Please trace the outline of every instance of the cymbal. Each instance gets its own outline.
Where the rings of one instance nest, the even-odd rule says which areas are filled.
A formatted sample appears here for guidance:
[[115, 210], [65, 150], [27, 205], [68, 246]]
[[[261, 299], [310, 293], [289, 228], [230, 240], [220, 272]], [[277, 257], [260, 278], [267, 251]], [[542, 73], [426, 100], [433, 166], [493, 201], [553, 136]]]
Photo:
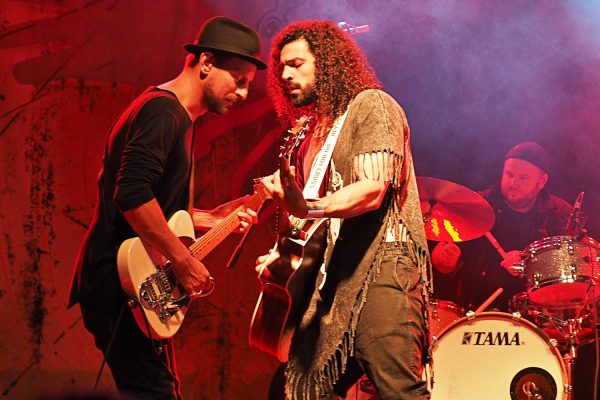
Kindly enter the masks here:
[[495, 221], [494, 211], [490, 204], [479, 194], [465, 187], [449, 181], [428, 177], [417, 177], [417, 181], [421, 210], [423, 215], [427, 240], [460, 242], [475, 239], [482, 236], [491, 229]]

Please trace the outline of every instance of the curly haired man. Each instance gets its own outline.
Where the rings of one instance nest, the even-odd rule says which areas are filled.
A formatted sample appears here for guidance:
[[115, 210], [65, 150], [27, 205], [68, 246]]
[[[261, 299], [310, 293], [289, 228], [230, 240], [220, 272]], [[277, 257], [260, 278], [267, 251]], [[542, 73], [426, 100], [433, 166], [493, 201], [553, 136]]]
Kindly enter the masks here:
[[[381, 399], [429, 399], [429, 391], [421, 376], [429, 342], [425, 313], [429, 286], [429, 260], [409, 142], [409, 127], [403, 110], [391, 96], [380, 90], [380, 84], [362, 52], [349, 36], [331, 21], [301, 21], [288, 25], [274, 38], [269, 69], [269, 91], [283, 124], [288, 125], [301, 113], [313, 115], [314, 126], [298, 151], [295, 167], [279, 171], [263, 180], [276, 201], [292, 215], [302, 218], [319, 217], [328, 218], [327, 249], [323, 269], [326, 273], [319, 276], [293, 337], [286, 372], [286, 393], [290, 399], [330, 398], [332, 394], [345, 395], [346, 390], [364, 373], [371, 379]], [[325, 164], [322, 184], [314, 190], [314, 196], [305, 188], [313, 184], [311, 172]]]

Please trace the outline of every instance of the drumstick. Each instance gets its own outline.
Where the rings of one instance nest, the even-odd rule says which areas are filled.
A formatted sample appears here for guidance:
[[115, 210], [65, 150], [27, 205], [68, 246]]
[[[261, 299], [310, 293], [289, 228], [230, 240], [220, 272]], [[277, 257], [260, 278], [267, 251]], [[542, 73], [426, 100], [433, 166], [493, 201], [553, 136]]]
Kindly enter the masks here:
[[491, 233], [492, 232], [487, 232], [486, 231], [485, 236], [495, 249], [496, 249], [503, 259], [506, 259], [506, 253]]
[[490, 297], [475, 310], [475, 313], [478, 313], [484, 311], [498, 296], [502, 293], [503, 289], [502, 287], [499, 287]]

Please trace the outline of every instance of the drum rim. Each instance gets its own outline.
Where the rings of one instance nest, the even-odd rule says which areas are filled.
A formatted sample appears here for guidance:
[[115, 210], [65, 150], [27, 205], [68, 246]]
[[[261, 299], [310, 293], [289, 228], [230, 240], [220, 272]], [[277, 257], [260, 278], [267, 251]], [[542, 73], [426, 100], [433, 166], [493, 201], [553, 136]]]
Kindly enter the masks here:
[[462, 307], [457, 303], [452, 301], [434, 298], [430, 298], [428, 302], [431, 307], [431, 305], [436, 306], [442, 304], [447, 305], [451, 305], [451, 307], [446, 307], [448, 308], [452, 308], [457, 310], [461, 313], [464, 313], [464, 308]]
[[[589, 298], [588, 301], [580, 304], [568, 305], [548, 305], [542, 304], [532, 300], [530, 296], [531, 292], [527, 291], [523, 292], [520, 292], [512, 296], [511, 301], [511, 306], [513, 307], [514, 311], [507, 313], [510, 314], [517, 312], [521, 313], [523, 315], [522, 311], [528, 309], [521, 306], [527, 302], [529, 302], [531, 309], [535, 311], [550, 312], [558, 312], [571, 310], [575, 308], [584, 306], [593, 305], [594, 301], [594, 298]], [[516, 303], [521, 305], [520, 309], [515, 307]]]
[[[581, 274], [577, 274], [572, 282], [563, 282], [561, 278], [551, 277], [541, 280], [536, 284], [532, 284], [531, 287], [527, 288], [527, 292], [529, 293], [533, 290], [536, 290], [546, 286], [558, 285], [562, 284], [585, 283], [591, 286], [597, 286], [594, 280], [593, 276]], [[528, 282], [529, 285], [532, 282]], [[559, 280], [559, 282], [555, 281]]]
[[[551, 307], [546, 304], [540, 303], [531, 299], [538, 296], [534, 293], [553, 286], [580, 284], [586, 284], [589, 286], [598, 288], [598, 293], [592, 293], [593, 295], [587, 298], [588, 299], [580, 304], [587, 304], [594, 301], [594, 298], [600, 298], [600, 286], [596, 284], [594, 278], [587, 275], [576, 275], [576, 276], [573, 282], [563, 282], [560, 278], [552, 277], [540, 281], [536, 284], [531, 284], [529, 276], [528, 278], [528, 286], [525, 292], [529, 300], [536, 305], [542, 307]], [[556, 307], [570, 307], [568, 305], [555, 306]], [[576, 303], [570, 306], [575, 307]]]
[[577, 240], [577, 236], [561, 235], [556, 235], [554, 236], [549, 236], [542, 239], [537, 240], [531, 243], [523, 250], [523, 254], [527, 254], [527, 258], [529, 258], [529, 254], [532, 250], [537, 251], [544, 249], [557, 242], [564, 243], [580, 244], [584, 245], [600, 250], [600, 242], [594, 239], [589, 237], [585, 237], [580, 240]]

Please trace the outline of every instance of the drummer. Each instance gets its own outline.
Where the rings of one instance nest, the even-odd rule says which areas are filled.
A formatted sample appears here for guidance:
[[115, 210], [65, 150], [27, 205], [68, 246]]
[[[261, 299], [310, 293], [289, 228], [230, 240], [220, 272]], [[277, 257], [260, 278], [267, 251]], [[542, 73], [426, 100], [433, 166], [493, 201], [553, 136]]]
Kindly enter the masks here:
[[496, 309], [502, 311], [509, 311], [509, 302], [515, 294], [525, 291], [525, 279], [517, 276], [510, 267], [520, 261], [520, 252], [534, 241], [550, 236], [563, 234], [572, 208], [567, 202], [549, 193], [545, 187], [549, 179], [550, 163], [547, 153], [538, 143], [527, 141], [516, 145], [507, 152], [500, 182], [494, 186], [479, 193], [494, 207], [495, 223], [491, 230], [492, 234], [506, 252], [504, 260], [485, 237], [460, 244], [441, 242], [434, 247], [431, 254], [434, 267], [435, 297], [456, 302], [467, 310], [476, 310], [499, 286], [505, 290], [486, 310]]

